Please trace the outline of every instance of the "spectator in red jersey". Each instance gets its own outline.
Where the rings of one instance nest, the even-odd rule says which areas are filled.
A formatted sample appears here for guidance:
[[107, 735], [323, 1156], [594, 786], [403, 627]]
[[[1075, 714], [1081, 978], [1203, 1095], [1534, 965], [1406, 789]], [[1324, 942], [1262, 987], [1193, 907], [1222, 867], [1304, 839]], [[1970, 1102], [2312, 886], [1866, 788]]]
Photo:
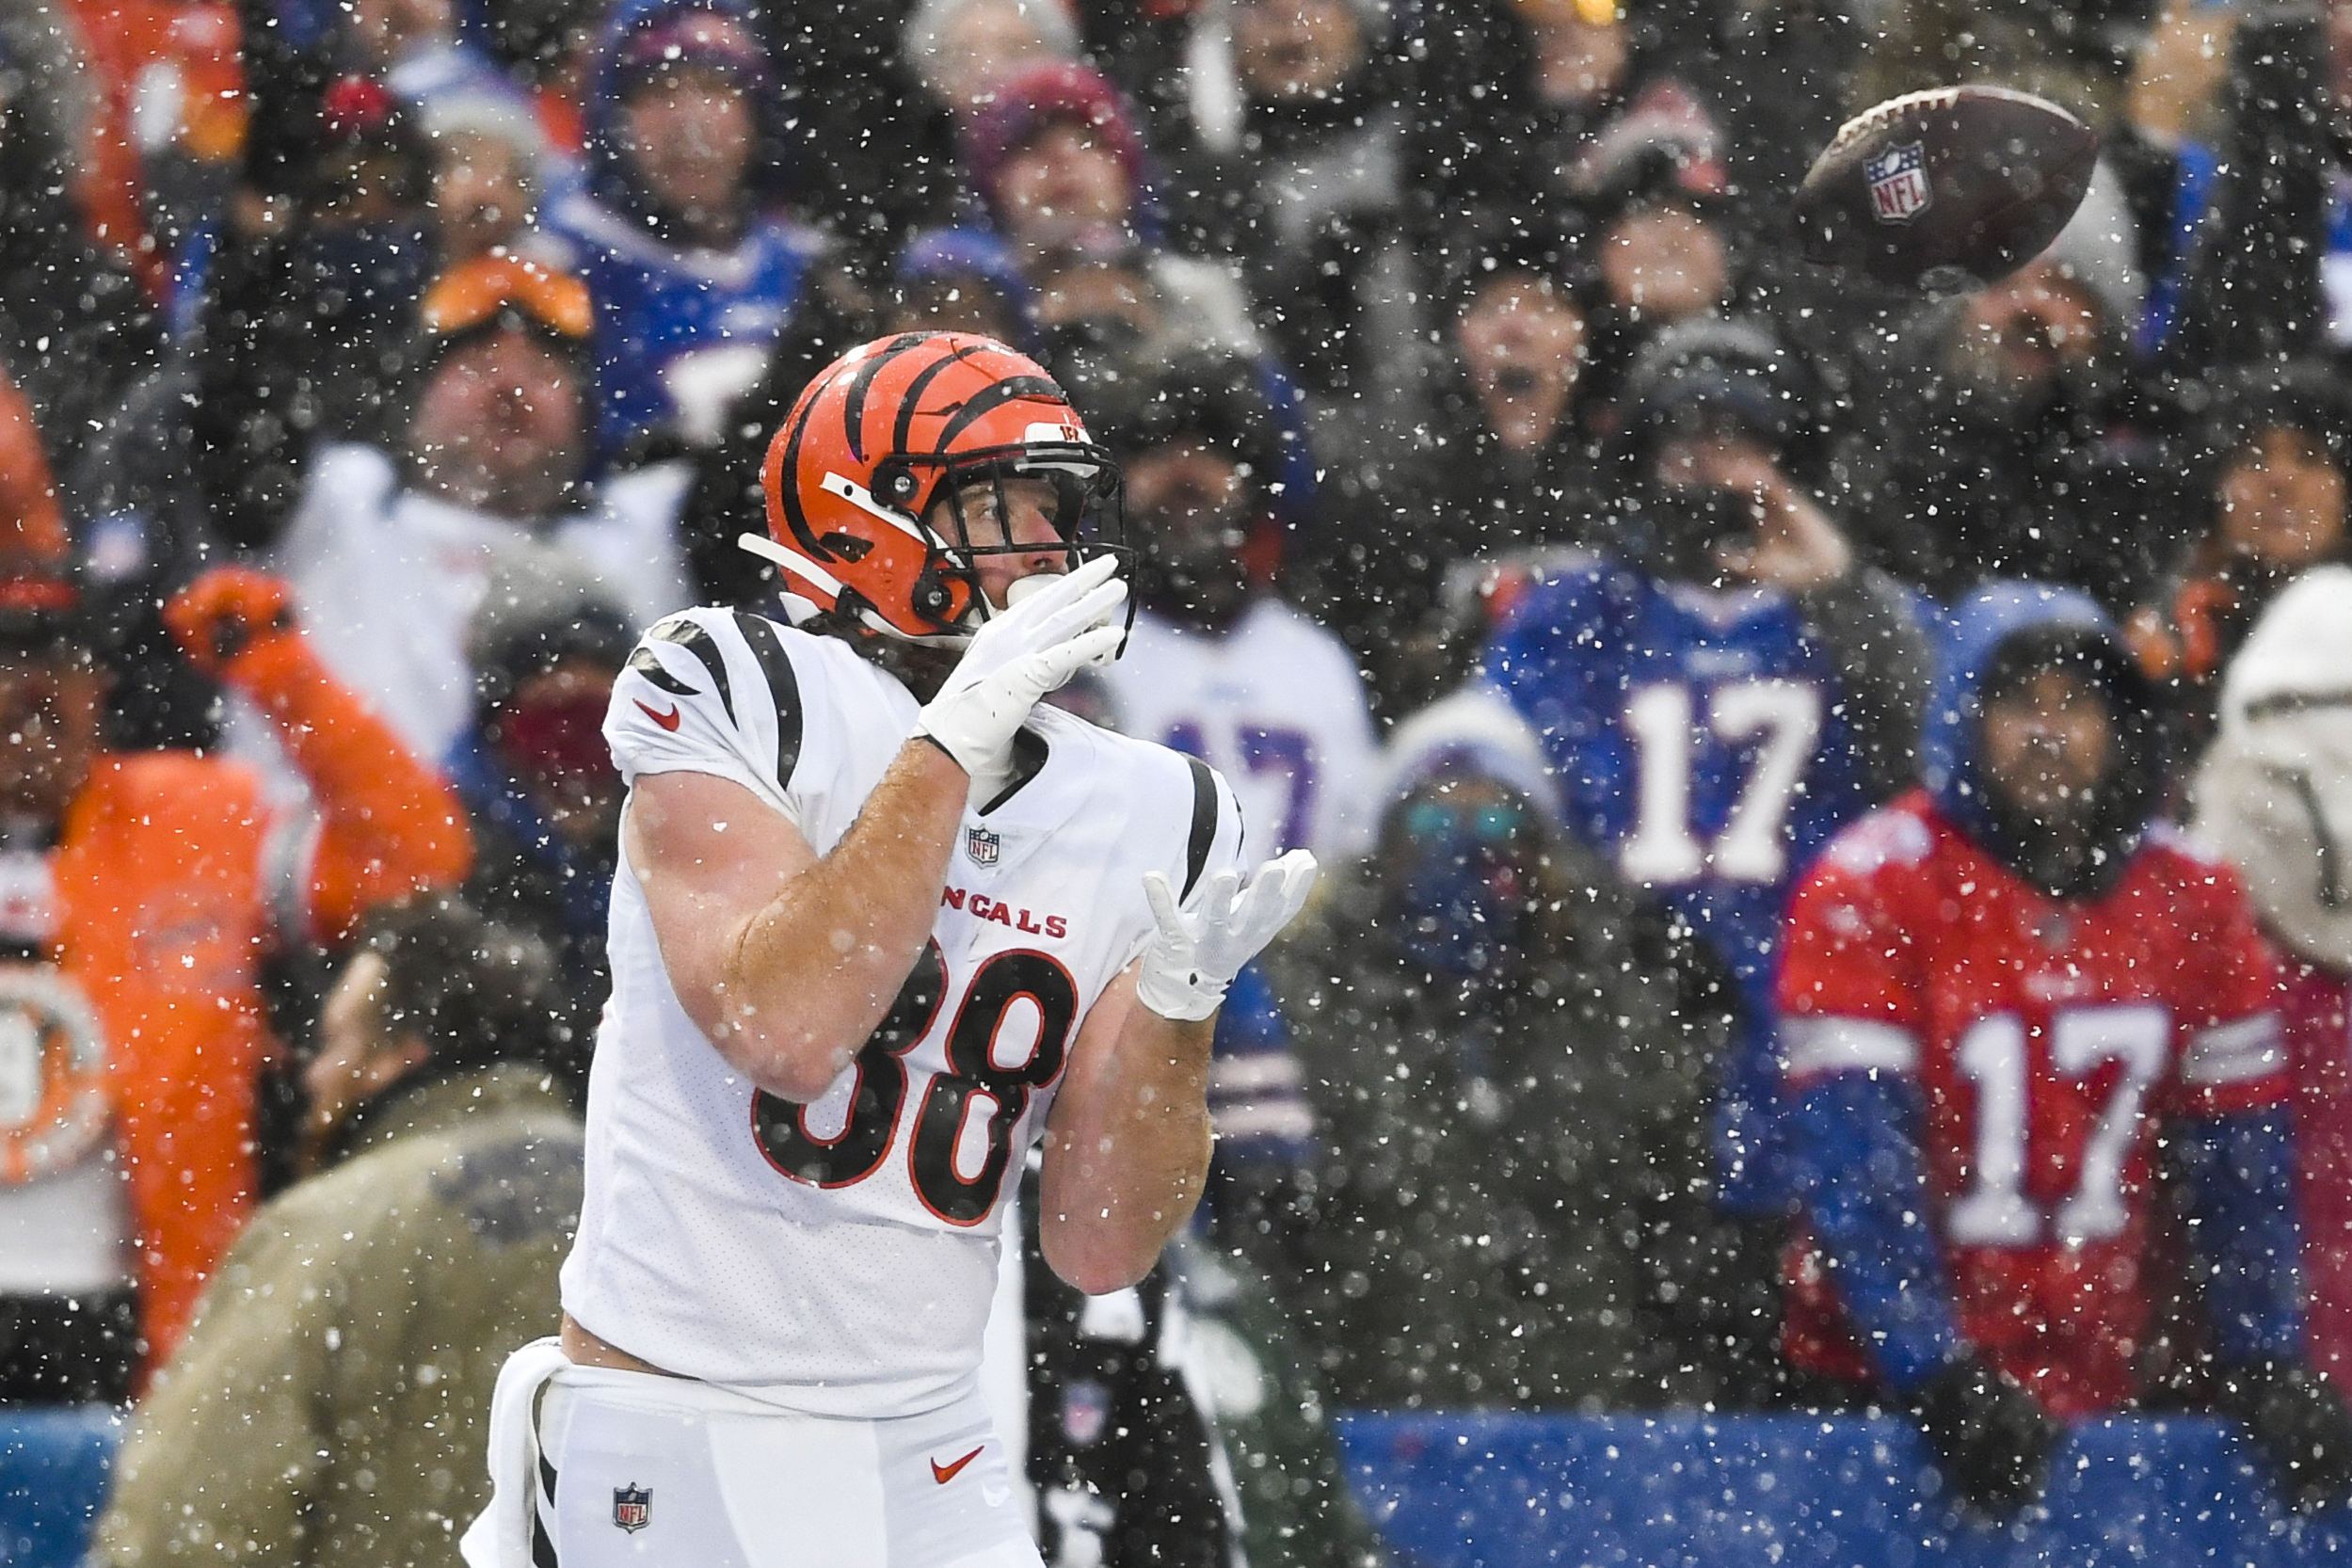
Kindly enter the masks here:
[[2344, 845], [2352, 829], [2352, 702], [2345, 701], [2344, 672], [2352, 667], [2352, 566], [2315, 567], [2277, 596], [2228, 668], [2217, 733], [2196, 779], [2197, 827], [2239, 868], [2267, 932], [2289, 952], [2280, 1009], [2296, 1091], [2296, 1172], [2304, 1241], [2306, 1334], [2312, 1363], [2341, 1388], [2352, 1372], [2352, 897], [2347, 897]]
[[1794, 1362], [1910, 1407], [1960, 1495], [1984, 1508], [2009, 1508], [2039, 1491], [2057, 1422], [2119, 1410], [2143, 1393], [2155, 1300], [2170, 1287], [2158, 1264], [2158, 1125], [2180, 1168], [2194, 1279], [2203, 1287], [2213, 1404], [2240, 1418], [2298, 1505], [2352, 1494], [2352, 1409], [2307, 1369], [2290, 1169], [2289, 1081], [2277, 1013], [2277, 964], [2235, 876], [2156, 824], [2153, 700], [2112, 625], [2086, 595], [2035, 584], [2002, 584], [1962, 600], [1922, 744], [1923, 784], [1834, 839], [1793, 900], [1779, 992], [1784, 1068], [1791, 1089], [1814, 1243], [1799, 1265], [1785, 1337]]

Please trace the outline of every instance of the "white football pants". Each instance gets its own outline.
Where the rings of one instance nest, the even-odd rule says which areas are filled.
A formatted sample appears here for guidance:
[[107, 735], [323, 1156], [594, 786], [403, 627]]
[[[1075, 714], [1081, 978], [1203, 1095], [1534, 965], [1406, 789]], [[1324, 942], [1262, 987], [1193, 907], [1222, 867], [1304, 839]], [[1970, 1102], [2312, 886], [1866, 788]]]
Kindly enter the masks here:
[[1043, 1568], [986, 1407], [977, 1393], [922, 1416], [865, 1420], [800, 1415], [700, 1382], [564, 1363], [546, 1379], [536, 1424], [535, 1476], [528, 1484], [531, 1568]]

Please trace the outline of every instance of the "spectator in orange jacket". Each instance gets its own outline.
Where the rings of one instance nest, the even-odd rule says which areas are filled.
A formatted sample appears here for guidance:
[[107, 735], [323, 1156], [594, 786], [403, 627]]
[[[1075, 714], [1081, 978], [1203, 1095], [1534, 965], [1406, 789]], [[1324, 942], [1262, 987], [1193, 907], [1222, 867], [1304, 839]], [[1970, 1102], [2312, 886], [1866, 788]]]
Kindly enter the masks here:
[[371, 906], [465, 875], [472, 852], [461, 806], [443, 782], [324, 669], [294, 624], [283, 584], [248, 569], [216, 568], [187, 587], [165, 612], [171, 632], [198, 665], [250, 698], [275, 724], [311, 794], [291, 808], [265, 798], [260, 776], [239, 764], [185, 752], [109, 753], [101, 736], [106, 678], [92, 657], [75, 584], [52, 563], [24, 558], [0, 571], [0, 1057], [28, 1039], [0, 1069], [21, 1116], [0, 1116], [0, 1402], [126, 1398], [136, 1363], [155, 1366], [181, 1337], [206, 1276], [232, 1241], [253, 1203], [255, 1073], [271, 1048], [258, 974], [275, 943], [337, 939]]

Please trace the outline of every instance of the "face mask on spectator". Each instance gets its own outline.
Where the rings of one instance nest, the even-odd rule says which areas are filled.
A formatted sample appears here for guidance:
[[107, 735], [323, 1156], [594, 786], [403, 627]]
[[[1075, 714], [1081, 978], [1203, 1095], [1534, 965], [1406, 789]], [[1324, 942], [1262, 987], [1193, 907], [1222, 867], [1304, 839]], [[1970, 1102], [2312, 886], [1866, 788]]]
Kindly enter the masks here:
[[577, 692], [537, 701], [519, 702], [501, 717], [502, 750], [518, 772], [553, 792], [572, 779], [599, 779], [613, 774], [609, 750], [600, 731], [609, 700], [595, 692]]
[[1435, 974], [1464, 979], [1496, 979], [1521, 963], [1531, 881], [1528, 860], [1531, 832], [1525, 807], [1510, 798], [1476, 803], [1423, 795], [1404, 807], [1396, 851], [1402, 864], [1394, 900], [1395, 929], [1407, 956]]

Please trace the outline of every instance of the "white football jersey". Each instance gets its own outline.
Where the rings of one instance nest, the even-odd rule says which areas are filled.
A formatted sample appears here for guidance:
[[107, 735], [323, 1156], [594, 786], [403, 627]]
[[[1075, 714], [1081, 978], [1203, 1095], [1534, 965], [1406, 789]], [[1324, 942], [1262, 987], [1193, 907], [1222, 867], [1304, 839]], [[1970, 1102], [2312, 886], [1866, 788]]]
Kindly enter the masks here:
[[[594, 1334], [655, 1365], [810, 1414], [875, 1418], [935, 1410], [974, 1388], [995, 1277], [1000, 1221], [1087, 1011], [1155, 932], [1141, 879], [1155, 868], [1180, 888], [1241, 861], [1240, 814], [1224, 782], [1203, 764], [1040, 706], [1020, 745], [1036, 770], [984, 815], [966, 809], [931, 943], [877, 1033], [821, 1098], [804, 1108], [762, 1093], [732, 1067], [687, 1017], [664, 970], [640, 882], [623, 856], [609, 918], [613, 982], [590, 1075], [584, 1211], [562, 1276], [564, 1307]], [[616, 685], [604, 729], [625, 779], [685, 770], [729, 779], [790, 819], [821, 856], [838, 845], [916, 724], [917, 703], [902, 684], [841, 643], [715, 607], [675, 615], [647, 632]]]
[[1147, 612], [1138, 614], [1125, 655], [1102, 675], [1116, 728], [1206, 760], [1230, 780], [1263, 855], [1307, 847], [1325, 864], [1338, 863], [1369, 850], [1380, 808], [1369, 788], [1378, 772], [1378, 748], [1363, 680], [1344, 644], [1276, 599], [1255, 602], [1227, 631], [1217, 634], [1182, 627]]

